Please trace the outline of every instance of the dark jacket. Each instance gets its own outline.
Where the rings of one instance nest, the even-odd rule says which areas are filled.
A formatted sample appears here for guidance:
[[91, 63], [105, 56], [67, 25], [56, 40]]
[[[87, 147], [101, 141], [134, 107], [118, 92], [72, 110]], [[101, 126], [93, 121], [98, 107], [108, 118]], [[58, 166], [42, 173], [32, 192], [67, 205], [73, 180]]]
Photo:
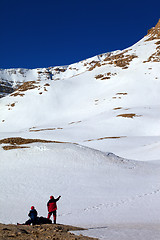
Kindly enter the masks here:
[[31, 209], [28, 215], [32, 220], [35, 220], [37, 217], [37, 212], [34, 208], [32, 211]]
[[57, 206], [56, 202], [60, 199], [60, 195], [57, 199], [54, 198], [49, 200], [47, 204], [48, 210], [48, 212], [52, 212], [57, 210]]

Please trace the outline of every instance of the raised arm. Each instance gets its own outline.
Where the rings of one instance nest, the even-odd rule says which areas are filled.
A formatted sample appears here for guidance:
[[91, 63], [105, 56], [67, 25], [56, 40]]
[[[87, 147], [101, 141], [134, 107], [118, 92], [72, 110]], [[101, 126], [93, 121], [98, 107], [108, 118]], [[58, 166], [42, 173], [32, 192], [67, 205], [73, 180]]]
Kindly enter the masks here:
[[60, 196], [56, 199], [55, 200], [57, 201], [62, 197]]

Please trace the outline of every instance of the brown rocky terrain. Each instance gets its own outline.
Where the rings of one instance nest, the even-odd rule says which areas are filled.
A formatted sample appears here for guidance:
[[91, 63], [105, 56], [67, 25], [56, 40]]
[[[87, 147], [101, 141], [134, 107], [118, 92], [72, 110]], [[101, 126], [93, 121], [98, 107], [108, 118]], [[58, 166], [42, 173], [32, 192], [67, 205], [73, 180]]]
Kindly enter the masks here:
[[158, 41], [154, 43], [157, 45], [155, 53], [154, 53], [145, 61], [144, 62], [144, 63], [149, 62], [160, 62], [160, 40], [159, 42], [160, 36], [160, 18], [159, 20], [155, 27], [154, 27], [149, 30], [148, 31], [147, 37], [148, 35], [149, 37], [146, 41], [158, 40]]
[[160, 39], [160, 18], [159, 20], [155, 27], [152, 28], [148, 30], [148, 34], [146, 35], [150, 36], [149, 39], [145, 40], [148, 41], [155, 40], [156, 39]]
[[7, 239], [14, 240], [44, 240], [48, 239], [53, 240], [92, 240], [97, 238], [93, 238], [82, 236], [83, 235], [77, 236], [74, 234], [68, 231], [85, 230], [83, 229], [71, 226], [56, 224], [47, 224], [31, 226], [25, 225], [15, 225], [11, 224], [7, 225], [3, 224], [0, 224], [0, 240], [9, 240]]

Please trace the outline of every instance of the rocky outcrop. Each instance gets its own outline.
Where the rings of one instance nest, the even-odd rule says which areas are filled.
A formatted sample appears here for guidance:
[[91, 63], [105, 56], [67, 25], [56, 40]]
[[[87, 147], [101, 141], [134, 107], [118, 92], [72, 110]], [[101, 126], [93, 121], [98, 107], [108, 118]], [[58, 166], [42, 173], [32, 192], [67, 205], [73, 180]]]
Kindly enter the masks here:
[[15, 89], [13, 87], [12, 82], [6, 80], [0, 79], [0, 98], [1, 98], [7, 95], [8, 94], [12, 93]]
[[160, 62], [160, 39], [159, 41], [160, 37], [160, 18], [159, 20], [155, 27], [154, 27], [149, 30], [148, 31], [147, 37], [148, 35], [149, 37], [146, 41], [158, 40], [154, 43], [157, 45], [156, 50], [147, 60], [142, 63], [151, 62]]
[[160, 18], [159, 20], [155, 27], [152, 28], [148, 30], [148, 32], [147, 36], [148, 36], [150, 37], [146, 40], [149, 41], [157, 39], [160, 39]]

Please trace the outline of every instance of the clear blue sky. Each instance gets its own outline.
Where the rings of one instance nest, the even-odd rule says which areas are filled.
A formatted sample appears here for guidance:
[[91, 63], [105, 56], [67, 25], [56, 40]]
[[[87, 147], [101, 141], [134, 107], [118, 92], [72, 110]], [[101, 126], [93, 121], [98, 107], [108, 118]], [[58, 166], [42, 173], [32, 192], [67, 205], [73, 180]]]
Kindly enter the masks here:
[[46, 67], [62, 65], [66, 65], [103, 53], [119, 49], [123, 49], [130, 46], [135, 43], [147, 34], [147, 30], [154, 26], [158, 21], [160, 17], [160, 0], [154, 0], [150, 1], [144, 0], [136, 0], [132, 1], [128, 0], [52, 0], [0, 0], [0, 68], [29, 68]]

